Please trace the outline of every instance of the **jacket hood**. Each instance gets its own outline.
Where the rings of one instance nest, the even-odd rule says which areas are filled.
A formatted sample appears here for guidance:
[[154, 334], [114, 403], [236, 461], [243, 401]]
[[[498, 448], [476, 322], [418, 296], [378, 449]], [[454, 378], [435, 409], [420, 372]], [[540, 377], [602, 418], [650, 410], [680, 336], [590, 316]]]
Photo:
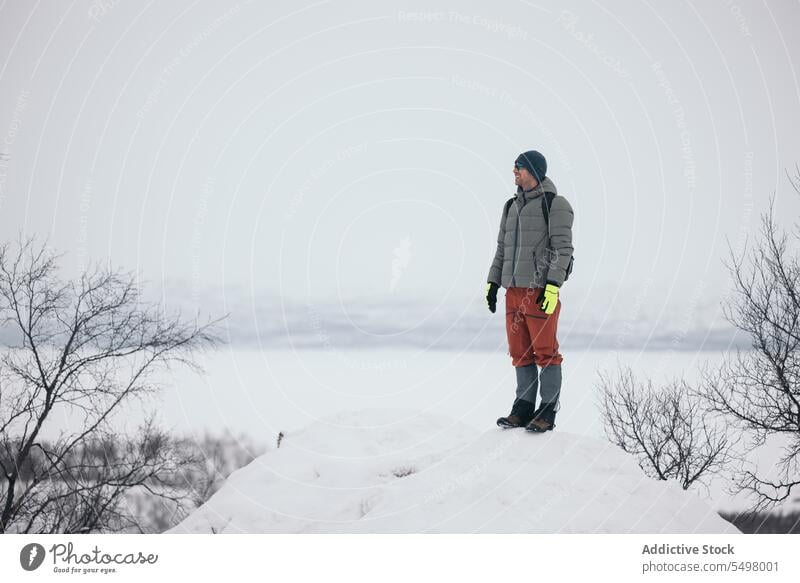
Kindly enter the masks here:
[[557, 190], [555, 185], [549, 177], [545, 177], [533, 190], [523, 192], [522, 188], [518, 186], [515, 196], [518, 198], [523, 198], [530, 199], [539, 197], [545, 192], [550, 192], [557, 195]]

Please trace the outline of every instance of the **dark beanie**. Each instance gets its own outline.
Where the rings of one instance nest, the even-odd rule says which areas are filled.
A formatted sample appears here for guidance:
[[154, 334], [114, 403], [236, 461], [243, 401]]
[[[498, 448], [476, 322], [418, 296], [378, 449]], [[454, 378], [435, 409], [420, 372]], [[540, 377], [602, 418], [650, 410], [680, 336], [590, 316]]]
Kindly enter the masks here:
[[516, 160], [515, 164], [525, 168], [540, 182], [545, 178], [547, 170], [547, 163], [545, 157], [537, 151], [533, 150], [520, 154]]

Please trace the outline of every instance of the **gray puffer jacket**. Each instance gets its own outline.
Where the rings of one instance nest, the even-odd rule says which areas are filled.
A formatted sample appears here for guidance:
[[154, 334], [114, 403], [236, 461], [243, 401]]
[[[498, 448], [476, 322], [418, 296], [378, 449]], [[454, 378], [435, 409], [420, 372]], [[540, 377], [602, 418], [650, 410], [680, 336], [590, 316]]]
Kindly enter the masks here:
[[545, 191], [557, 194], [556, 186], [546, 176], [537, 187], [530, 191], [524, 191], [519, 186], [506, 214], [505, 207], [500, 225], [496, 253], [489, 272], [488, 281], [503, 287], [542, 287], [548, 282], [561, 286], [565, 281], [574, 249], [572, 243], [573, 210], [567, 199], [559, 195], [554, 197], [549, 214], [549, 230], [542, 211], [542, 199]]

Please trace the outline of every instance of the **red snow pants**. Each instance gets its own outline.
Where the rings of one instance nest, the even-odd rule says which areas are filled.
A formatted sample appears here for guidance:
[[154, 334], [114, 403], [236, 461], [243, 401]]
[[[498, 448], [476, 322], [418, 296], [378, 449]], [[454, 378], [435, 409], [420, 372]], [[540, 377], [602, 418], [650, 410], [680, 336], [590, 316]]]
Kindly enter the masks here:
[[557, 338], [557, 325], [561, 307], [560, 297], [554, 312], [549, 316], [543, 312], [536, 302], [543, 288], [511, 287], [506, 290], [505, 298], [506, 308], [506, 328], [510, 355], [512, 359], [512, 365], [516, 367], [526, 366], [535, 363], [540, 366], [562, 364], [563, 356], [558, 352], [559, 345]]

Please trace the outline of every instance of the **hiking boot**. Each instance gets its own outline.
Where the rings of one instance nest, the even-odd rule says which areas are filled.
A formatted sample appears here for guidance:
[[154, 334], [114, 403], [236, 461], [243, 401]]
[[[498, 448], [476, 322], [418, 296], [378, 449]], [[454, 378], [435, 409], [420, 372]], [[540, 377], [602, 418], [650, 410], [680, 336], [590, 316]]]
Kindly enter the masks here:
[[502, 428], [508, 428], [525, 427], [533, 417], [535, 408], [534, 404], [528, 401], [521, 399], [516, 399], [512, 407], [511, 413], [505, 417], [498, 418], [496, 424]]
[[534, 413], [531, 420], [526, 426], [526, 431], [537, 432], [546, 432], [555, 428], [555, 403], [542, 403], [538, 409]]

